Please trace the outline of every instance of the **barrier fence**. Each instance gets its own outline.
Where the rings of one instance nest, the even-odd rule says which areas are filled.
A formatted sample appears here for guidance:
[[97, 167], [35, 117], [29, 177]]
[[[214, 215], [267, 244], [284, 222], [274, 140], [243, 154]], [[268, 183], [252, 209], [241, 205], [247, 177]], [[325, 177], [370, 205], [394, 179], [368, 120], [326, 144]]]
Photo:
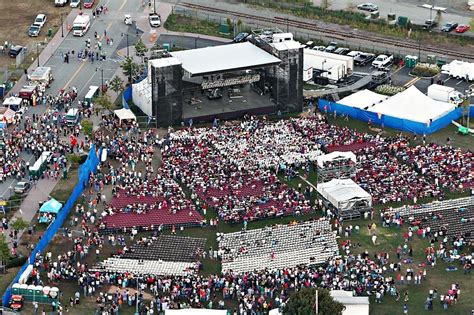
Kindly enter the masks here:
[[18, 282], [21, 276], [30, 264], [34, 264], [36, 254], [42, 252], [47, 246], [67, 218], [77, 199], [81, 196], [83, 191], [87, 185], [89, 180], [90, 174], [96, 172], [99, 163], [99, 159], [96, 150], [95, 146], [92, 144], [87, 160], [80, 166], [78, 174], [78, 181], [72, 193], [53, 222], [44, 233], [41, 239], [30, 255], [26, 263], [22, 267], [12, 282], [3, 295], [2, 299], [2, 303], [4, 307], [8, 306], [12, 293], [12, 285]]

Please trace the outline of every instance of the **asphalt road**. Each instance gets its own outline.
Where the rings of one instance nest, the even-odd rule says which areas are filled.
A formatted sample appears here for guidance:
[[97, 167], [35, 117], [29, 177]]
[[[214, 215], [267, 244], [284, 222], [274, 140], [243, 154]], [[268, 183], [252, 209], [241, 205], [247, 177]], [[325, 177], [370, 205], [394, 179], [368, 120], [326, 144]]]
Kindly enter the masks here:
[[[125, 47], [127, 38], [121, 34], [129, 34], [129, 45], [133, 45], [138, 39], [135, 26], [128, 26], [123, 23], [123, 14], [130, 14], [137, 16], [143, 16], [143, 8], [140, 1], [132, 0], [107, 0], [99, 3], [107, 6], [109, 10], [108, 14], [103, 14], [92, 21], [91, 26], [89, 30], [84, 37], [74, 37], [72, 33], [66, 34], [63, 42], [56, 47], [48, 47], [44, 49], [50, 49], [55, 51], [47, 61], [40, 59], [40, 66], [47, 66], [52, 68], [53, 74], [55, 79], [46, 93], [55, 95], [62, 89], [74, 86], [78, 89], [78, 100], [83, 100], [86, 93], [91, 85], [100, 86], [102, 81], [102, 72], [103, 74], [103, 82], [110, 81], [120, 66], [119, 62], [123, 57], [117, 55], [118, 50]], [[85, 40], [90, 38], [92, 43], [94, 43], [94, 32], [101, 36], [102, 46], [108, 60], [100, 62], [80, 61], [77, 57], [71, 56], [69, 64], [63, 61], [62, 54], [74, 50], [76, 52], [85, 48]], [[17, 181], [14, 179], [10, 178], [0, 184], [0, 197], [9, 198], [11, 191], [10, 187], [14, 187]], [[38, 114], [43, 114], [46, 109], [43, 105], [42, 106], [30, 107], [26, 114], [31, 117], [33, 113]], [[108, 37], [113, 39], [113, 45], [106, 46], [104, 35], [105, 29]], [[22, 153], [22, 157], [30, 162], [30, 166], [35, 162], [32, 156]], [[92, 16], [92, 10], [83, 10], [85, 14]], [[77, 102], [72, 106], [77, 107]], [[74, 9], [78, 13], [79, 9]]]

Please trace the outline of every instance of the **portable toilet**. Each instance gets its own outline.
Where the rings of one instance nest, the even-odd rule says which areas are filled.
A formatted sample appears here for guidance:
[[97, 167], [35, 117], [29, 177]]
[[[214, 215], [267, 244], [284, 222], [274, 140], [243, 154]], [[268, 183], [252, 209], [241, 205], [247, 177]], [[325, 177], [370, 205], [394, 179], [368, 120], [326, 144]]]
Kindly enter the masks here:
[[20, 284], [18, 283], [14, 283], [12, 286], [12, 294], [15, 295], [20, 295]]
[[171, 45], [168, 43], [163, 43], [162, 47], [163, 47], [164, 50], [169, 51], [171, 50]]
[[50, 295], [50, 300], [48, 301], [55, 300], [57, 301], [59, 298], [59, 288], [56, 287], [52, 287], [50, 291], [49, 297]]
[[42, 302], [43, 292], [43, 286], [39, 285], [38, 285], [36, 286], [35, 287], [35, 293], [34, 298], [35, 296], [35, 301], [40, 302]]
[[397, 25], [404, 27], [405, 26], [409, 23], [409, 19], [408, 17], [400, 16], [399, 16], [397, 20]]
[[431, 55], [427, 55], [427, 63], [432, 64], [436, 64], [437, 62], [437, 56], [435, 55], [429, 54]]
[[24, 283], [25, 284], [21, 284], [19, 290], [19, 294], [25, 296], [27, 295], [28, 291], [28, 285]]
[[49, 301], [49, 296], [51, 288], [52, 287], [46, 286], [44, 286], [42, 292], [42, 299], [41, 297], [42, 301], [40, 302], [44, 303], [48, 303]]
[[34, 299], [35, 294], [35, 290], [36, 286], [32, 284], [30, 285], [28, 285], [27, 292], [28, 290], [26, 297], [25, 295], [25, 300], [30, 301], [35, 301], [35, 297]]
[[406, 57], [405, 55], [405, 65], [406, 67], [411, 69], [415, 67], [418, 62], [418, 56], [407, 55]]

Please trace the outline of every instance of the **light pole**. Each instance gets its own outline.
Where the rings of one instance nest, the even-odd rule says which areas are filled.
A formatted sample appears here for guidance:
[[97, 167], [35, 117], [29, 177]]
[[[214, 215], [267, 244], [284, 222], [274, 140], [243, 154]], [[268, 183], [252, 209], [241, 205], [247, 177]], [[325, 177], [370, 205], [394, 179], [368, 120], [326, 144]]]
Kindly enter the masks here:
[[104, 89], [103, 74], [103, 69], [101, 68], [96, 68], [96, 71], [100, 71], [101, 73], [101, 95], [105, 94], [104, 93]]
[[39, 58], [40, 60], [39, 53], [39, 47], [40, 43], [36, 43], [37, 60], [37, 67], [40, 67], [40, 62]]
[[471, 91], [470, 89], [469, 89], [465, 91], [465, 101], [464, 101], [466, 105], [467, 118], [467, 122], [466, 127], [469, 128], [470, 128], [470, 100], [473, 95], [474, 95]]
[[153, 0], [153, 13], [157, 14], [156, 13], [156, 0]]
[[64, 37], [63, 24], [63, 14], [62, 13], [60, 14], [61, 20], [61, 37]]
[[138, 311], [139, 305], [139, 283], [140, 279], [141, 278], [137, 277], [137, 281], [136, 296], [136, 306], [135, 315], [139, 315], [139, 309]]

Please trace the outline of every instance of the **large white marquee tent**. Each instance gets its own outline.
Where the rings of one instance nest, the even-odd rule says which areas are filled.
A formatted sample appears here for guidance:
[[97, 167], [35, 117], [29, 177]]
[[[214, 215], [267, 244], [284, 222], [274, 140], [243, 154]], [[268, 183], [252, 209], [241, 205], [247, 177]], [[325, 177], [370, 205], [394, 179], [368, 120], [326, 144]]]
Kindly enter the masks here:
[[333, 179], [325, 183], [317, 184], [317, 190], [320, 195], [327, 200], [336, 208], [341, 211], [351, 210], [356, 203], [362, 202], [366, 203], [366, 205], [370, 207], [372, 204], [372, 199], [371, 195], [364, 190], [356, 183], [351, 179]]

